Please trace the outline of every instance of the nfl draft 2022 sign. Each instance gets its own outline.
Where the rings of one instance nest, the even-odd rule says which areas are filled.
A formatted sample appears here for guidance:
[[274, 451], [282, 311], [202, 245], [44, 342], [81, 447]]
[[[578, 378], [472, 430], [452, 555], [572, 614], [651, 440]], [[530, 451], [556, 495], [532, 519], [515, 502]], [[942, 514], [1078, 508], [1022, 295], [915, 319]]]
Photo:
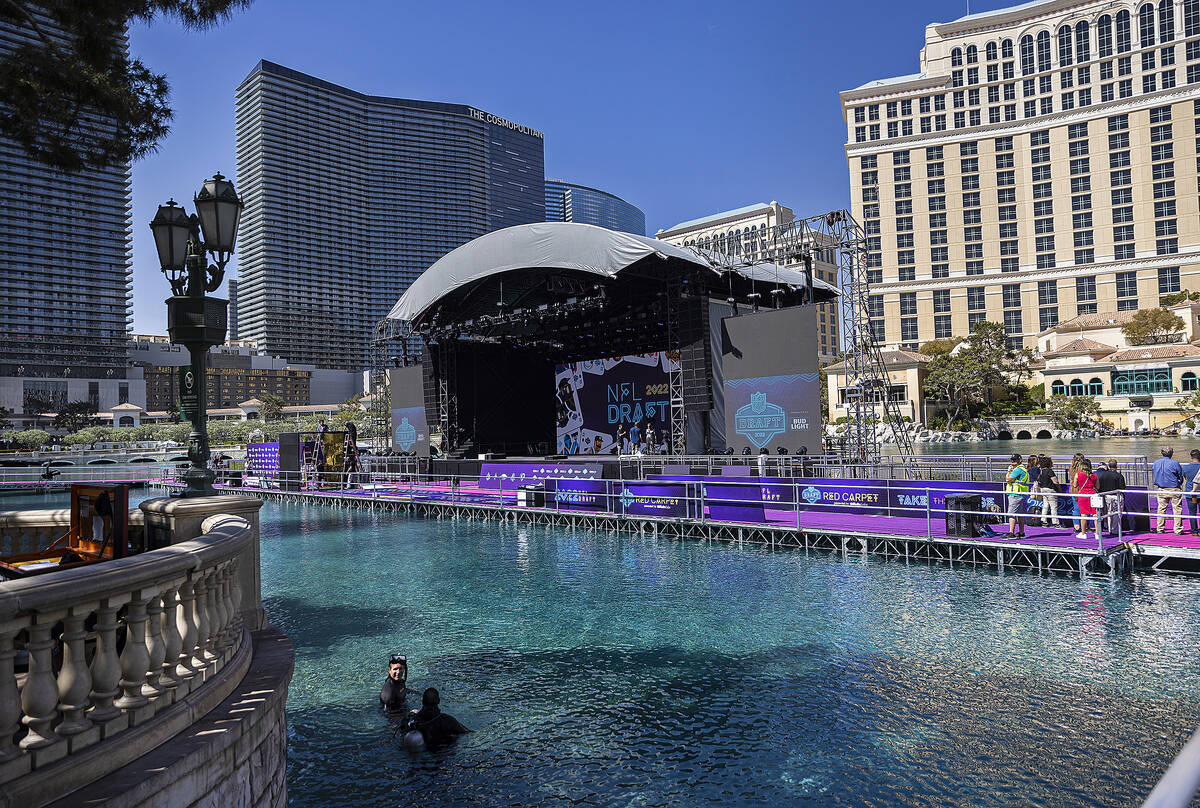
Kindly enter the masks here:
[[764, 392], [751, 392], [750, 403], [738, 408], [735, 414], [735, 432], [745, 437], [757, 448], [766, 447], [773, 438], [784, 433], [787, 427], [785, 411], [778, 405], [768, 402]]
[[726, 444], [736, 449], [740, 443], [761, 451], [777, 445], [795, 453], [803, 447], [819, 450], [821, 445], [821, 429], [819, 379], [817, 372], [790, 375], [726, 380], [724, 385], [726, 422]]

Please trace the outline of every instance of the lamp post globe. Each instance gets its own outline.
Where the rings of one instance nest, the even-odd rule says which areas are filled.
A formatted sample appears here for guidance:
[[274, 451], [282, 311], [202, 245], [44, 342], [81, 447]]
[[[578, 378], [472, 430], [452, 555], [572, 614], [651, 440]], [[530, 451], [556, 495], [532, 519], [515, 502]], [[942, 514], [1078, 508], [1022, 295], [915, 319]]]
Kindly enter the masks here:
[[[210, 496], [216, 493], [213, 484], [216, 475], [209, 467], [209, 442], [206, 425], [207, 356], [210, 348], [225, 342], [228, 300], [206, 297], [206, 292], [216, 291], [222, 280], [225, 267], [233, 252], [242, 203], [230, 182], [218, 173], [204, 184], [194, 199], [198, 215], [190, 215], [172, 200], [160, 207], [151, 223], [162, 271], [171, 283], [172, 295], [167, 301], [169, 333], [172, 341], [188, 348], [190, 364], [179, 369], [180, 413], [191, 425], [188, 443], [189, 467], [183, 476], [187, 486], [183, 496]], [[215, 264], [207, 263], [210, 252]]]

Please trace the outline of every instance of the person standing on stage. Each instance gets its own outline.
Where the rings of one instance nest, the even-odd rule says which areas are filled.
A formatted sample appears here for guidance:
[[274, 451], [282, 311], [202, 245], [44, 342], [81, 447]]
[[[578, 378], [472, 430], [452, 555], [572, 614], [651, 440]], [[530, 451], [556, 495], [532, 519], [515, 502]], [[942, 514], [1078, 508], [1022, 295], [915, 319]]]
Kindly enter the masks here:
[[620, 454], [625, 454], [629, 453], [629, 431], [625, 423], [618, 424], [616, 439]]
[[630, 429], [629, 434], [629, 438], [631, 446], [631, 453], [635, 453], [640, 449], [642, 432], [639, 423], [635, 422]]
[[1174, 532], [1180, 535], [1183, 531], [1182, 509], [1183, 510], [1182, 496], [1184, 481], [1184, 473], [1181, 465], [1173, 459], [1173, 448], [1167, 447], [1161, 450], [1161, 458], [1152, 465], [1152, 481], [1155, 489], [1156, 511], [1153, 521], [1153, 532], [1164, 532], [1167, 525], [1167, 510], [1169, 505], [1174, 519]]
[[1029, 489], [1029, 475], [1022, 462], [1021, 454], [1013, 454], [1010, 459], [1010, 466], [1005, 476], [1006, 510], [1009, 516], [1010, 535], [1019, 536], [1025, 536], [1025, 531], [1022, 515], [1024, 512]]

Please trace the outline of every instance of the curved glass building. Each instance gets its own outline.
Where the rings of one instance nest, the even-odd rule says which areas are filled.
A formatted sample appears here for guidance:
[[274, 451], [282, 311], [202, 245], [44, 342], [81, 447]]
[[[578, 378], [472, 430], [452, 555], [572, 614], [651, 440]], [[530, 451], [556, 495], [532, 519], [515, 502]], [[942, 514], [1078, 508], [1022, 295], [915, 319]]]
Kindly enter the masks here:
[[361, 368], [366, 365], [372, 329], [416, 277], [445, 253], [487, 232], [514, 225], [545, 220], [543, 133], [470, 106], [366, 95], [267, 61], [261, 61], [236, 90], [237, 187], [246, 204], [241, 226], [235, 314], [239, 339], [256, 339], [262, 352], [323, 367]]
[[545, 183], [545, 200], [546, 220], [590, 224], [618, 231], [645, 235], [645, 215], [643, 211], [611, 193], [561, 180], [546, 178]]

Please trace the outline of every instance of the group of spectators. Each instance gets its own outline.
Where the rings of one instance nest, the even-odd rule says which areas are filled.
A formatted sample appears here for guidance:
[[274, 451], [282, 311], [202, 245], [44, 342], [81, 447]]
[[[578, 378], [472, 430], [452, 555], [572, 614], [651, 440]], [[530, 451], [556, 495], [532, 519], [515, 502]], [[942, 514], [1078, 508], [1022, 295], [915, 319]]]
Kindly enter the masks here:
[[1086, 540], [1089, 519], [1098, 538], [1102, 528], [1107, 536], [1118, 532], [1123, 506], [1123, 491], [1127, 485], [1116, 460], [1094, 466], [1082, 453], [1077, 453], [1061, 478], [1051, 457], [1031, 454], [1025, 461], [1020, 454], [1012, 454], [1005, 480], [1005, 487], [1010, 534], [1024, 537], [1026, 525], [1040, 521], [1042, 526], [1065, 527], [1064, 521], [1073, 526], [1077, 538]]

